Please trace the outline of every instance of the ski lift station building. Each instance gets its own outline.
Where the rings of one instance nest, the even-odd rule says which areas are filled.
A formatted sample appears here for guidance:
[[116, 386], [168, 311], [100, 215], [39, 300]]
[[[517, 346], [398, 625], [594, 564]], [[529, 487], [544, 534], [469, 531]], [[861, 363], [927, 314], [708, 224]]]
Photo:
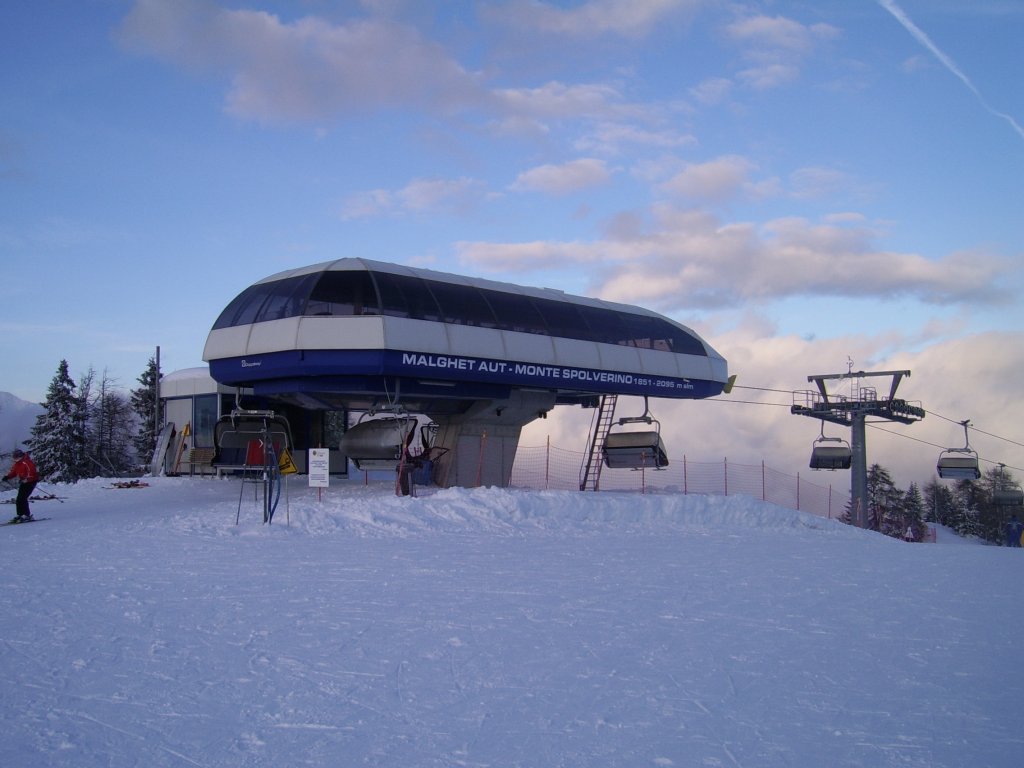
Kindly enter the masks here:
[[[219, 417], [240, 401], [243, 408], [271, 408], [291, 421], [297, 464], [306, 447], [333, 447], [328, 414], [356, 412], [422, 414], [437, 425], [435, 445], [444, 450], [434, 469], [434, 480], [439, 486], [508, 485], [521, 428], [561, 404], [596, 407], [607, 394], [695, 400], [721, 394], [728, 380], [727, 361], [691, 329], [647, 309], [540, 289], [358, 258], [346, 258], [282, 272], [258, 281], [241, 292], [218, 316], [207, 339], [203, 357], [210, 367], [202, 395], [216, 394]], [[174, 381], [178, 398], [188, 398], [187, 385]]]

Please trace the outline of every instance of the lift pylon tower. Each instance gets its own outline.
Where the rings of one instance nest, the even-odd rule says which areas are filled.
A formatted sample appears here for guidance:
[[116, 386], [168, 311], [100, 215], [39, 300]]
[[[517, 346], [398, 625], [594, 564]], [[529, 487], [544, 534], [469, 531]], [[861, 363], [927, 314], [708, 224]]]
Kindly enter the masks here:
[[[865, 426], [868, 416], [909, 425], [924, 418], [926, 412], [921, 406], [896, 397], [896, 391], [903, 378], [911, 376], [909, 370], [875, 372], [853, 371], [842, 374], [812, 375], [807, 377], [808, 382], [817, 384], [817, 390], [795, 392], [791, 413], [815, 418], [851, 428], [851, 496], [853, 523], [862, 528], [868, 528], [867, 491], [867, 467]], [[888, 395], [879, 398], [876, 388], [858, 385], [855, 392], [847, 396], [829, 392], [827, 382], [864, 379], [874, 377], [887, 377], [891, 379]]]

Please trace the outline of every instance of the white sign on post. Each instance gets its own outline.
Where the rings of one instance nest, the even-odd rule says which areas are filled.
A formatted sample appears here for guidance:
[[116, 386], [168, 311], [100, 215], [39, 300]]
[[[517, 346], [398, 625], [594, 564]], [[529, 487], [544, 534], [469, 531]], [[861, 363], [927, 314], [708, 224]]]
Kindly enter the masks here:
[[329, 449], [323, 448], [311, 448], [308, 452], [308, 481], [309, 487], [313, 487], [322, 488], [329, 487]]

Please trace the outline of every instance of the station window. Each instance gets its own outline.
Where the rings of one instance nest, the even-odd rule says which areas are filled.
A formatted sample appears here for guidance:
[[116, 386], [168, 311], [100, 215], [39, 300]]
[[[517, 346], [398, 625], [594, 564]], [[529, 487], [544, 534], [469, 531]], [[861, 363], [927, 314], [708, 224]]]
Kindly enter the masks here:
[[302, 314], [312, 287], [320, 276], [316, 273], [284, 279], [271, 284], [274, 288], [267, 296], [255, 317], [255, 322], [260, 322], [298, 316]]
[[543, 334], [547, 333], [546, 325], [530, 298], [510, 293], [499, 291], [486, 291], [484, 295], [486, 300], [492, 309], [499, 328], [510, 331]]
[[418, 278], [381, 272], [372, 274], [378, 287], [381, 298], [381, 308], [384, 315], [435, 321], [441, 321], [441, 313], [436, 301], [422, 279]]
[[597, 340], [594, 333], [584, 318], [578, 306], [574, 304], [544, 299], [533, 299], [533, 303], [544, 321], [548, 335], [587, 340]]
[[379, 301], [369, 273], [364, 271], [327, 271], [319, 274], [319, 279], [311, 292], [304, 311], [306, 316], [344, 316], [380, 314]]
[[444, 322], [491, 328], [496, 327], [495, 315], [480, 290], [476, 287], [451, 284], [436, 281], [426, 281], [427, 286], [440, 306]]
[[249, 287], [230, 302], [218, 318], [214, 325], [214, 329], [237, 326], [254, 322], [264, 302], [274, 291], [275, 283], [261, 283]]
[[250, 286], [229, 303], [213, 325], [215, 329], [295, 316], [335, 316], [384, 315], [540, 334], [685, 354], [706, 355], [705, 349], [699, 339], [667, 320], [656, 316], [631, 314], [613, 309], [529, 296], [384, 272], [371, 272], [356, 270], [313, 273]]

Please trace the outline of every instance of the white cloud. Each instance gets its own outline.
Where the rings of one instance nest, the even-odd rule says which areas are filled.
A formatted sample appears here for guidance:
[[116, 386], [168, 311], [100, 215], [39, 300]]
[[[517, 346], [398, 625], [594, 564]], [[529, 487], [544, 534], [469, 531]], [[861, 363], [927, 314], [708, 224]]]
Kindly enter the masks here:
[[699, 102], [710, 105], [720, 104], [728, 99], [734, 86], [734, 82], [731, 79], [722, 77], [716, 77], [707, 79], [690, 89], [690, 94]]
[[646, 129], [635, 124], [603, 122], [586, 133], [574, 143], [577, 150], [584, 151], [592, 151], [610, 155], [617, 154], [626, 148], [673, 149], [694, 145], [698, 142], [693, 135], [672, 129], [654, 130]]
[[799, 77], [800, 71], [798, 67], [792, 64], [776, 62], [742, 70], [737, 73], [737, 79], [744, 84], [755, 90], [768, 90], [780, 87], [796, 81]]
[[[537, 86], [493, 89], [480, 73], [469, 71], [441, 45], [425, 37], [416, 27], [396, 21], [391, 5], [365, 4], [371, 15], [337, 22], [313, 15], [289, 21], [266, 11], [223, 9], [211, 0], [186, 0], [170, 3], [159, 0], [138, 0], [117, 31], [121, 43], [134, 51], [228, 83], [224, 110], [238, 118], [265, 121], [320, 121], [383, 110], [414, 111], [449, 117], [454, 113], [484, 115], [495, 134], [539, 136], [549, 131], [548, 121], [583, 119], [621, 123], [657, 120], [658, 114], [649, 106], [626, 102], [619, 87], [608, 83], [566, 83], [553, 80]], [[644, 133], [636, 131], [632, 141], [679, 145], [687, 140], [669, 131]], [[598, 15], [620, 10], [624, 18], [637, 14], [640, 4], [599, 3], [591, 10]], [[649, 3], [642, 16], [656, 15], [658, 3]], [[681, 5], [677, 0], [663, 0], [666, 7]], [[629, 140], [623, 130], [618, 140]]]
[[805, 56], [811, 52], [819, 40], [831, 39], [837, 35], [837, 29], [831, 25], [819, 24], [808, 26], [796, 21], [779, 16], [772, 18], [764, 16], [752, 16], [731, 23], [726, 29], [726, 33], [737, 42], [748, 45], [747, 55], [753, 58], [773, 60], [783, 55]]
[[482, 184], [468, 178], [453, 179], [415, 179], [402, 188], [396, 190], [376, 189], [359, 192], [349, 196], [342, 204], [340, 214], [342, 220], [348, 220], [380, 216], [427, 213], [433, 212], [460, 213], [477, 203], [483, 194]]
[[727, 37], [741, 47], [743, 58], [752, 64], [742, 70], [736, 75], [739, 81], [756, 90], [766, 90], [776, 88], [794, 81], [799, 77], [801, 66], [808, 57], [812, 55], [821, 43], [835, 38], [839, 31], [833, 26], [826, 24], [805, 25], [797, 21], [783, 17], [751, 16], [736, 21], [728, 25], [725, 30]]
[[797, 199], [821, 199], [831, 197], [840, 192], [848, 190], [852, 184], [851, 180], [847, 174], [834, 168], [820, 167], [806, 167], [795, 170], [790, 176], [789, 180], [790, 194]]
[[558, 264], [562, 265], [600, 262], [607, 257], [610, 248], [596, 247], [590, 243], [537, 241], [518, 243], [496, 243], [461, 241], [454, 244], [459, 262], [499, 273], [518, 273]]
[[558, 165], [544, 165], [533, 168], [520, 174], [511, 186], [512, 191], [537, 191], [552, 195], [564, 195], [607, 183], [612, 176], [603, 161], [590, 158], [582, 158]]
[[750, 173], [754, 168], [753, 164], [745, 158], [730, 154], [701, 164], [690, 164], [661, 185], [662, 190], [672, 195], [703, 202], [723, 202], [736, 197], [748, 182]]
[[489, 99], [475, 76], [465, 70], [438, 45], [422, 37], [416, 29], [385, 20], [365, 19], [336, 24], [311, 16], [287, 23], [275, 15], [260, 11], [223, 9], [203, 0], [168, 3], [157, 0], [138, 0], [119, 30], [120, 39], [131, 48], [188, 68], [231, 80], [226, 109], [233, 114], [248, 119], [316, 119], [370, 109], [419, 107], [437, 112]]
[[645, 229], [632, 217], [630, 226], [615, 227], [615, 238], [593, 242], [459, 243], [460, 259], [485, 270], [518, 271], [541, 268], [554, 261], [600, 264], [592, 273], [592, 293], [611, 300], [644, 304], [663, 311], [735, 307], [799, 296], [870, 298], [885, 300], [908, 299], [923, 303], [945, 305], [969, 302], [991, 306], [1007, 299], [1002, 286], [1011, 272], [1011, 266], [985, 253], [954, 253], [935, 260], [918, 254], [889, 252], [874, 247], [875, 232], [854, 215], [846, 214], [818, 223], [799, 218], [776, 219], [762, 224], [723, 222], [708, 212], [662, 205], [655, 208]]
[[552, 81], [539, 87], [499, 89], [494, 93], [507, 113], [518, 116], [532, 116], [537, 118], [552, 119], [583, 117], [592, 118], [606, 118], [618, 115], [631, 115], [636, 116], [639, 112], [638, 108], [623, 104], [621, 93], [613, 86], [606, 84], [590, 84], [568, 85], [560, 82]]
[[589, 0], [570, 8], [559, 7], [551, 3], [534, 0], [515, 0], [500, 6], [487, 9], [487, 16], [510, 26], [552, 34], [581, 38], [610, 34], [632, 37], [643, 37], [669, 18], [687, 18], [691, 12], [703, 4], [703, 0]]

